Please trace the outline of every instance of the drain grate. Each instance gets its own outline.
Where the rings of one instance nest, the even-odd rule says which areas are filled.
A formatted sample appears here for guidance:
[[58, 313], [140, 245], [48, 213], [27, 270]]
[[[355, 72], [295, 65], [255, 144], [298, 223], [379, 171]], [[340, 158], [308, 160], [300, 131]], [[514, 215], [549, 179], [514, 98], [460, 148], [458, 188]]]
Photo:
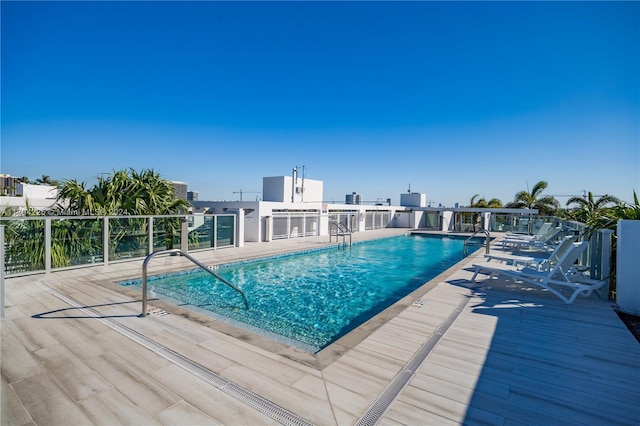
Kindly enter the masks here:
[[435, 332], [420, 348], [365, 413], [355, 424], [357, 426], [372, 426], [378, 423], [384, 413], [406, 385], [420, 366], [461, 312], [469, 301], [469, 297], [465, 297], [451, 314], [450, 314]]
[[314, 426], [310, 422], [258, 395], [222, 377], [165, 346], [114, 320], [110, 318], [106, 318], [93, 308], [85, 306], [73, 298], [62, 293], [43, 283], [34, 283], [39, 287], [73, 307], [90, 316], [95, 318], [107, 326], [191, 373], [232, 397], [278, 422], [288, 426]]

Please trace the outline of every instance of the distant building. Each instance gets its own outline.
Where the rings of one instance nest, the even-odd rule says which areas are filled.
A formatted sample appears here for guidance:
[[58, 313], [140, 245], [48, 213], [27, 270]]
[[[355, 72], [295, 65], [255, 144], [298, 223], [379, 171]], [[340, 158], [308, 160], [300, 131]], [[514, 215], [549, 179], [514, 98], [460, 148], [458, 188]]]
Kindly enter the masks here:
[[180, 199], [187, 200], [187, 183], [178, 181], [171, 181], [172, 186], [173, 188], [173, 192], [175, 197]]
[[48, 185], [39, 185], [31, 184], [19, 183], [16, 190], [16, 195], [22, 197], [29, 199], [49, 200], [53, 200], [57, 199], [58, 194], [59, 190], [56, 186]]
[[[49, 185], [35, 185], [18, 182], [14, 190], [14, 196], [7, 195], [0, 198], [0, 209], [10, 208], [16, 212], [25, 212], [27, 209], [27, 205], [38, 214], [44, 214], [51, 209], [56, 203], [59, 191], [57, 187]], [[0, 182], [4, 183], [3, 175]], [[61, 205], [65, 204], [63, 201]]]
[[352, 194], [347, 194], [345, 197], [345, 203], [349, 205], [361, 205], [362, 203], [362, 197], [361, 195], [356, 193], [357, 192], [352, 192]]
[[12, 176], [8, 174], [0, 174], [0, 196], [16, 196], [16, 190], [19, 183], [19, 178]]
[[187, 194], [187, 201], [198, 201], [198, 192], [196, 191], [188, 191]]

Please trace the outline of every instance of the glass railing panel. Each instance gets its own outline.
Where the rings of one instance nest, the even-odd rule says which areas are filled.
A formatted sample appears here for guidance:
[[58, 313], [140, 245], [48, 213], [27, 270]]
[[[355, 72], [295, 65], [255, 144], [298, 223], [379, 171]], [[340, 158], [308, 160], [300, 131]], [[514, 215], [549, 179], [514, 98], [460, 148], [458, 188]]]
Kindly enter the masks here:
[[196, 216], [189, 217], [189, 231], [188, 246], [190, 250], [209, 248], [214, 246], [213, 234], [214, 228], [214, 217], [210, 216]]
[[[148, 218], [109, 218], [109, 260], [116, 260], [141, 257], [146, 256], [148, 251]], [[154, 224], [161, 221], [157, 219]]]
[[153, 252], [177, 248], [180, 248], [181, 244], [181, 233], [183, 217], [155, 217], [153, 224]]
[[235, 232], [234, 222], [235, 216], [230, 215], [228, 216], [218, 216], [216, 226], [216, 247], [234, 246], [235, 242]]
[[492, 213], [490, 218], [491, 224], [490, 231], [501, 232], [512, 232], [511, 221], [511, 216], [504, 214], [494, 214]]
[[51, 268], [57, 268], [88, 264], [100, 263], [104, 261], [103, 252], [103, 219], [85, 219], [77, 218], [57, 219], [53, 218], [51, 225]]
[[5, 274], [8, 276], [14, 274], [37, 271], [43, 271], [45, 268], [45, 219], [17, 219], [15, 220], [4, 220], [0, 221], [5, 227]]

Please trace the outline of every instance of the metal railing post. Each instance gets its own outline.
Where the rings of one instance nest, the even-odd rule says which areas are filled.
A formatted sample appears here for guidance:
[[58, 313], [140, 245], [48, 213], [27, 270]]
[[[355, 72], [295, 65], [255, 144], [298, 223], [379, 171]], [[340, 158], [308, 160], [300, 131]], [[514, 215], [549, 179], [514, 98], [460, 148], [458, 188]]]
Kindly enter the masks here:
[[153, 237], [153, 233], [154, 221], [153, 216], [149, 216], [148, 221], [148, 254], [153, 253], [153, 248], [154, 244]]
[[51, 267], [52, 263], [51, 254], [51, 218], [46, 218], [45, 221], [44, 234], [45, 241], [44, 250], [44, 254], [45, 260], [44, 258], [45, 273], [51, 273]]
[[104, 215], [103, 220], [103, 262], [105, 266], [108, 265], [109, 261], [109, 240], [110, 242], [109, 233], [109, 228], [108, 217]]

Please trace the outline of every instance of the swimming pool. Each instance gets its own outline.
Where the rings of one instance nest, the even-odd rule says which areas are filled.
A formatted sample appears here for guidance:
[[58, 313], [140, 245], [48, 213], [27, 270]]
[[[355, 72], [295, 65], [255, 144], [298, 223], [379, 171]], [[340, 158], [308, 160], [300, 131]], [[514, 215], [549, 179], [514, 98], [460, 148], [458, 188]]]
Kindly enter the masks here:
[[[361, 242], [345, 249], [330, 248], [260, 260], [223, 265], [216, 270], [217, 274], [237, 286], [245, 292], [250, 308], [246, 310], [240, 295], [204, 271], [194, 270], [176, 274], [148, 278], [149, 297], [157, 297], [200, 312], [283, 343], [314, 353], [325, 347], [393, 304], [460, 260], [465, 239], [444, 236], [404, 235], [390, 238]], [[128, 286], [140, 286], [140, 280], [119, 283]]]

